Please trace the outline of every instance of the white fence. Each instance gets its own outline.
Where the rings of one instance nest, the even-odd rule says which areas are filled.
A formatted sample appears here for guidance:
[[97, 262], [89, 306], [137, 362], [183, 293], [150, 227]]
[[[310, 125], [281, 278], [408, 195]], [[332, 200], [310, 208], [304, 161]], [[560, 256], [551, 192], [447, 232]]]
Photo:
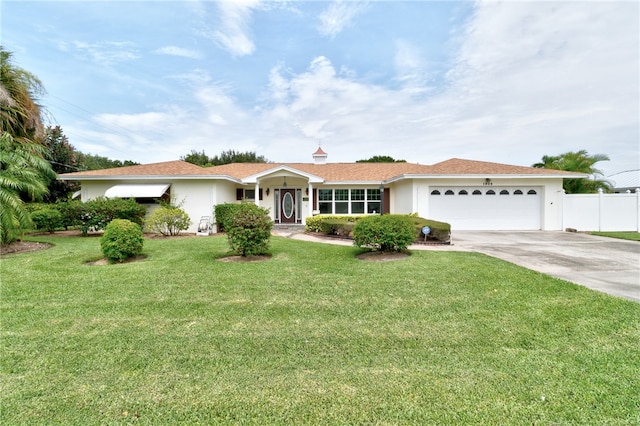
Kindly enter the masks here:
[[605, 194], [601, 192], [597, 194], [565, 194], [563, 202], [563, 229], [572, 228], [578, 231], [635, 231], [640, 232], [640, 190], [636, 189], [635, 193], [627, 193]]

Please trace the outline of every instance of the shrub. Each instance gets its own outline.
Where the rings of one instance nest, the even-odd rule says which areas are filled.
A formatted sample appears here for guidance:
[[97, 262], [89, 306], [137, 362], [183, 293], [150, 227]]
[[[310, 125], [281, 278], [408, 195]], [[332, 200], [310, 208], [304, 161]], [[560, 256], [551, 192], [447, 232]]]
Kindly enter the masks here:
[[231, 227], [233, 217], [235, 216], [240, 209], [242, 209], [242, 204], [228, 203], [220, 204], [214, 206], [215, 219], [217, 224], [218, 232], [224, 232]]
[[450, 240], [451, 227], [449, 223], [441, 222], [427, 219], [419, 217], [415, 214], [410, 216], [416, 230], [416, 241], [425, 241], [425, 236], [422, 232], [422, 228], [428, 225], [431, 229], [431, 233], [426, 236], [426, 240], [436, 240], [442, 242], [449, 242]]
[[177, 235], [182, 231], [187, 229], [191, 223], [189, 216], [185, 211], [177, 207], [167, 205], [158, 208], [153, 211], [145, 221], [147, 228], [154, 232], [158, 232], [166, 236], [173, 236]]
[[115, 219], [106, 226], [105, 231], [100, 241], [103, 254], [112, 262], [121, 262], [129, 258], [139, 255], [142, 251], [144, 239], [141, 227], [137, 224], [127, 219]]
[[354, 236], [354, 245], [361, 247], [367, 247], [378, 251], [389, 252], [397, 252], [405, 250], [415, 239], [415, 228], [409, 216], [388, 214], [389, 215], [378, 215], [365, 217], [358, 220], [353, 232]]
[[37, 229], [44, 230], [53, 233], [57, 229], [63, 227], [63, 221], [62, 214], [56, 209], [52, 207], [46, 207], [38, 210], [33, 211], [31, 214], [31, 219]]
[[339, 223], [345, 225], [348, 224], [353, 224], [361, 218], [367, 216], [361, 215], [315, 215], [317, 216], [307, 217], [305, 221], [305, 227], [306, 231], [313, 232], [320, 232], [325, 233], [326, 229], [332, 230], [332, 226], [326, 225], [327, 221], [333, 225], [338, 223], [335, 221], [340, 221]]
[[232, 251], [242, 256], [250, 256], [266, 254], [268, 250], [268, 246], [271, 233], [272, 223], [267, 210], [250, 203], [241, 203], [235, 208], [235, 212], [226, 230], [229, 244]]

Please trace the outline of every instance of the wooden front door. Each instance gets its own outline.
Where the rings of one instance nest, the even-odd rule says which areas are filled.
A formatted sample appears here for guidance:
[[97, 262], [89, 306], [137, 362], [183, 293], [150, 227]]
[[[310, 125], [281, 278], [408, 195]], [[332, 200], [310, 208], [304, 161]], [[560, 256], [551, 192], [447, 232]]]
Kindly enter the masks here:
[[296, 189], [280, 189], [280, 223], [296, 223], [296, 202], [295, 198], [296, 194]]

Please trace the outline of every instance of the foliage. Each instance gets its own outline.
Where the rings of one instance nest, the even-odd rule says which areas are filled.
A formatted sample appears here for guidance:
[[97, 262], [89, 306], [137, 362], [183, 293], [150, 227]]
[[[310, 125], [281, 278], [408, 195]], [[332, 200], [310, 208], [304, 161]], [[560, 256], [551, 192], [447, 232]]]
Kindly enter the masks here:
[[[371, 215], [317, 215], [306, 218], [305, 230], [309, 232], [315, 232], [336, 235], [348, 236], [352, 234], [355, 223], [362, 219]], [[431, 227], [431, 232], [427, 237], [428, 240], [434, 240], [442, 242], [446, 242], [450, 241], [450, 224], [433, 220], [422, 218], [416, 214], [408, 215], [413, 224], [415, 231], [415, 241], [423, 242], [426, 238], [422, 233], [422, 227], [427, 226]]]
[[[48, 126], [45, 130], [43, 143], [47, 153], [46, 158], [49, 162], [53, 171], [58, 174], [73, 172], [79, 170], [79, 154], [69, 142], [67, 136], [63, 134], [62, 128], [59, 126], [52, 127]], [[76, 182], [62, 181], [55, 176], [48, 179], [48, 194], [44, 197], [44, 201], [52, 203], [59, 200], [63, 201], [69, 198], [72, 193], [80, 189], [80, 185]]]
[[582, 193], [596, 193], [600, 188], [606, 192], [611, 191], [611, 183], [601, 178], [603, 175], [601, 171], [594, 167], [596, 163], [609, 160], [608, 156], [604, 154], [589, 155], [586, 150], [581, 150], [576, 152], [568, 152], [555, 156], [543, 156], [541, 162], [533, 164], [533, 167], [577, 172], [591, 175], [591, 179], [582, 178], [574, 179], [564, 179], [563, 184], [563, 188], [567, 194]]
[[317, 215], [306, 218], [305, 229], [309, 232], [324, 232], [325, 227], [324, 223], [327, 221], [333, 221], [335, 220], [355, 223], [358, 219], [367, 216], [361, 215]]
[[241, 204], [233, 203], [224, 203], [222, 204], [218, 204], [214, 206], [215, 220], [216, 220], [218, 232], [224, 232], [231, 227], [233, 218], [236, 214], [241, 208]]
[[61, 213], [62, 219], [62, 225], [66, 230], [70, 227], [80, 226], [82, 223], [81, 217], [87, 212], [85, 203], [79, 200], [74, 200], [62, 201], [58, 200], [54, 205], [56, 209]]
[[51, 170], [50, 165], [43, 159], [45, 152], [41, 144], [42, 128], [41, 109], [37, 102], [37, 97], [45, 92], [42, 83], [32, 74], [11, 64], [11, 54], [0, 45], [0, 243], [6, 244], [16, 240], [32, 224], [24, 203], [25, 199], [33, 200], [41, 198], [47, 192], [45, 179], [55, 176]]
[[148, 260], [115, 267], [88, 266], [83, 262], [103, 257], [95, 239], [40, 236], [36, 240], [55, 244], [50, 250], [0, 258], [2, 277], [0, 320], [2, 327], [2, 425], [11, 425], [248, 425], [318, 424], [329, 425], [527, 425], [538, 424], [579, 425], [638, 425], [640, 304], [604, 294], [482, 254], [446, 251], [417, 251], [401, 262], [370, 263], [354, 260], [358, 248], [272, 237], [270, 262], [226, 263], [211, 260], [228, 254], [226, 237], [145, 240], [144, 253]]
[[14, 241], [27, 229], [31, 226], [31, 220], [24, 202], [21, 196], [23, 194], [33, 199], [40, 197], [46, 193], [47, 189], [42, 177], [53, 175], [49, 165], [43, 158], [43, 146], [30, 142], [25, 139], [19, 144], [9, 133], [5, 132], [0, 135], [0, 239], [2, 244], [7, 244]]
[[99, 170], [111, 168], [116, 168], [137, 165], [141, 164], [130, 160], [120, 161], [122, 160], [113, 160], [103, 156], [88, 154], [80, 152], [78, 161], [79, 165], [78, 167], [82, 170]]
[[389, 214], [387, 215], [376, 215], [364, 217], [357, 221], [356, 225], [353, 231], [354, 241], [354, 245], [361, 247], [366, 247], [371, 248], [377, 251], [388, 252], [399, 252], [407, 249], [407, 247], [415, 241], [415, 228], [410, 218], [406, 215], [397, 215]]
[[384, 155], [375, 155], [377, 156], [373, 156], [369, 159], [357, 160], [356, 163], [395, 163], [393, 162], [400, 163], [406, 163], [406, 160], [397, 160], [392, 157]]
[[153, 232], [158, 232], [166, 236], [172, 236], [179, 235], [180, 231], [187, 230], [191, 222], [189, 216], [185, 211], [179, 208], [168, 205], [164, 205], [154, 210], [145, 221], [147, 228]]
[[33, 211], [31, 214], [31, 219], [37, 229], [45, 230], [52, 233], [57, 229], [63, 227], [63, 218], [61, 213], [56, 208], [52, 207], [48, 207]]
[[[451, 238], [451, 227], [449, 223], [432, 220], [419, 217], [416, 213], [409, 216], [416, 230], [416, 239], [420, 241], [429, 240], [434, 240], [442, 242], [449, 242]], [[422, 232], [422, 229], [427, 225], [431, 230], [430, 234], [425, 236]]]
[[223, 151], [219, 156], [209, 157], [206, 155], [205, 151], [199, 152], [193, 149], [189, 154], [180, 158], [181, 160], [204, 167], [221, 165], [235, 163], [265, 163], [269, 161], [263, 156], [259, 156], [254, 152], [249, 151], [243, 152], [232, 150]]
[[228, 229], [226, 230], [229, 244], [232, 251], [244, 257], [249, 256], [262, 255], [268, 252], [269, 241], [271, 234], [272, 224], [268, 210], [257, 206], [252, 203], [241, 203], [239, 208], [235, 211]]
[[71, 203], [67, 206], [77, 207], [73, 209], [76, 214], [79, 213], [78, 219], [83, 235], [86, 235], [91, 228], [95, 231], [105, 229], [108, 223], [115, 219], [126, 219], [131, 221], [142, 227], [146, 213], [146, 207], [137, 203], [134, 199], [122, 199], [118, 198], [110, 199], [101, 197], [76, 205]]
[[143, 233], [140, 225], [125, 219], [115, 219], [106, 226], [103, 236], [100, 241], [102, 253], [112, 262], [121, 262], [129, 258], [137, 256], [142, 252], [144, 241]]
[[40, 105], [37, 102], [39, 96], [45, 93], [44, 87], [39, 79], [29, 72], [13, 65], [11, 61], [12, 54], [0, 46], [0, 134], [6, 132], [12, 136], [16, 143], [39, 143], [42, 137], [43, 129]]

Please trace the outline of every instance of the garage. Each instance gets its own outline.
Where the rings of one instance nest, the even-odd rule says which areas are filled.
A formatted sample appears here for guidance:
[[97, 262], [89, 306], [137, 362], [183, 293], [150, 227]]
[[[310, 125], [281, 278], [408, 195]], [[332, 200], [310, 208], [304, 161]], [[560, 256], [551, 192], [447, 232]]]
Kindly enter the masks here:
[[481, 187], [430, 187], [429, 192], [429, 218], [450, 223], [453, 229], [458, 230], [537, 230], [541, 229], [541, 223], [542, 207], [541, 203], [542, 187], [503, 187], [483, 186]]

